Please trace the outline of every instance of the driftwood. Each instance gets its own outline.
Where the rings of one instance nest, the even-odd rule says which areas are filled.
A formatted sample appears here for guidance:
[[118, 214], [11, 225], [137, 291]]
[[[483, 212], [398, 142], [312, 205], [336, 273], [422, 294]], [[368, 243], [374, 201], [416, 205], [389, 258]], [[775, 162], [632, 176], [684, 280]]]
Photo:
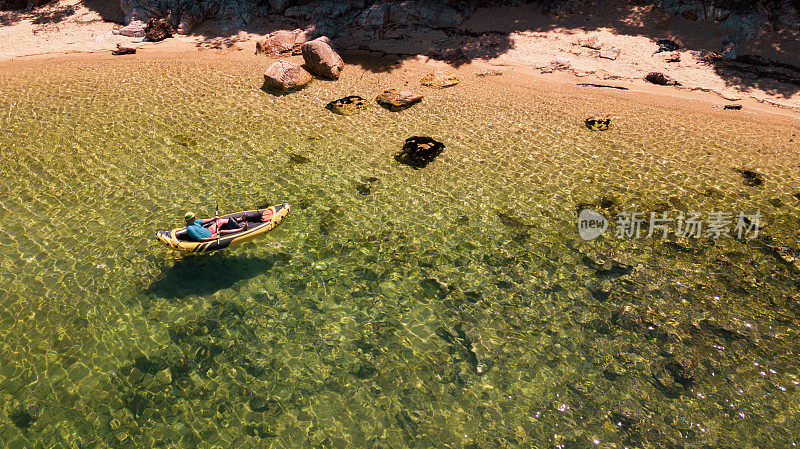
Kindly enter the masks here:
[[618, 86], [601, 84], [591, 83], [580, 83], [576, 84], [579, 86], [586, 87], [609, 88], [621, 90], [630, 90], [626, 87]]
[[129, 47], [124, 47], [117, 44], [117, 49], [112, 51], [112, 55], [120, 55], [135, 54], [137, 50], [135, 49], [137, 48]]

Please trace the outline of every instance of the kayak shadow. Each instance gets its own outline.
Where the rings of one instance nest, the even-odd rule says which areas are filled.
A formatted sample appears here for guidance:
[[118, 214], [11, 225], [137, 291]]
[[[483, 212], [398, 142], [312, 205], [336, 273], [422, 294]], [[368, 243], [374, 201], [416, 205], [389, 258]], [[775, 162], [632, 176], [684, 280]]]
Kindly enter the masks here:
[[195, 295], [201, 296], [212, 294], [220, 290], [230, 288], [239, 281], [246, 280], [270, 271], [275, 265], [288, 262], [292, 257], [284, 252], [263, 257], [238, 256], [220, 253], [211, 255], [189, 256], [165, 263], [161, 268], [162, 273], [144, 292], [158, 297], [179, 299]]

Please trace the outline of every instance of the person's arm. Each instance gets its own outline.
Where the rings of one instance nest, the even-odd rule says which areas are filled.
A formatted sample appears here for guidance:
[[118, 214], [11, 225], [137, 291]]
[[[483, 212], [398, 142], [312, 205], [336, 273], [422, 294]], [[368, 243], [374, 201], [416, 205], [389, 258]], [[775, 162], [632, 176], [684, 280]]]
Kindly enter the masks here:
[[208, 237], [202, 238], [198, 241], [201, 242], [205, 242], [210, 241], [217, 240], [219, 237], [212, 233], [212, 235]]

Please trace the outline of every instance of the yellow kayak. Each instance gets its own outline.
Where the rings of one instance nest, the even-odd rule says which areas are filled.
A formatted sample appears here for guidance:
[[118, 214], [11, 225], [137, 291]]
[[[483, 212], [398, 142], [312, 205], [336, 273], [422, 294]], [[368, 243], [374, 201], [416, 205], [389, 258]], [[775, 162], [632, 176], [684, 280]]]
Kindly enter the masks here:
[[[255, 210], [239, 212], [219, 217], [220, 218], [234, 218], [239, 221], [246, 217], [248, 229], [235, 233], [223, 236], [215, 240], [203, 242], [190, 241], [185, 227], [174, 229], [170, 231], [157, 231], [156, 235], [159, 242], [172, 249], [184, 252], [196, 253], [207, 252], [222, 249], [249, 241], [264, 234], [277, 226], [285, 219], [289, 212], [289, 203], [284, 203], [261, 210]], [[263, 217], [267, 217], [266, 222]]]

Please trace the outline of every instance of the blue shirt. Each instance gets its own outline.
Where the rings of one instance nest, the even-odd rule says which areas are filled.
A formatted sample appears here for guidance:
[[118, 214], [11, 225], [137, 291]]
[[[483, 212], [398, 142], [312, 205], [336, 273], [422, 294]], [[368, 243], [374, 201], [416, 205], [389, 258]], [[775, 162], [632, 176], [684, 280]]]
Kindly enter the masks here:
[[203, 238], [209, 237], [213, 234], [208, 229], [202, 226], [203, 220], [196, 218], [193, 223], [186, 227], [187, 232], [190, 238], [195, 241], [199, 241]]

